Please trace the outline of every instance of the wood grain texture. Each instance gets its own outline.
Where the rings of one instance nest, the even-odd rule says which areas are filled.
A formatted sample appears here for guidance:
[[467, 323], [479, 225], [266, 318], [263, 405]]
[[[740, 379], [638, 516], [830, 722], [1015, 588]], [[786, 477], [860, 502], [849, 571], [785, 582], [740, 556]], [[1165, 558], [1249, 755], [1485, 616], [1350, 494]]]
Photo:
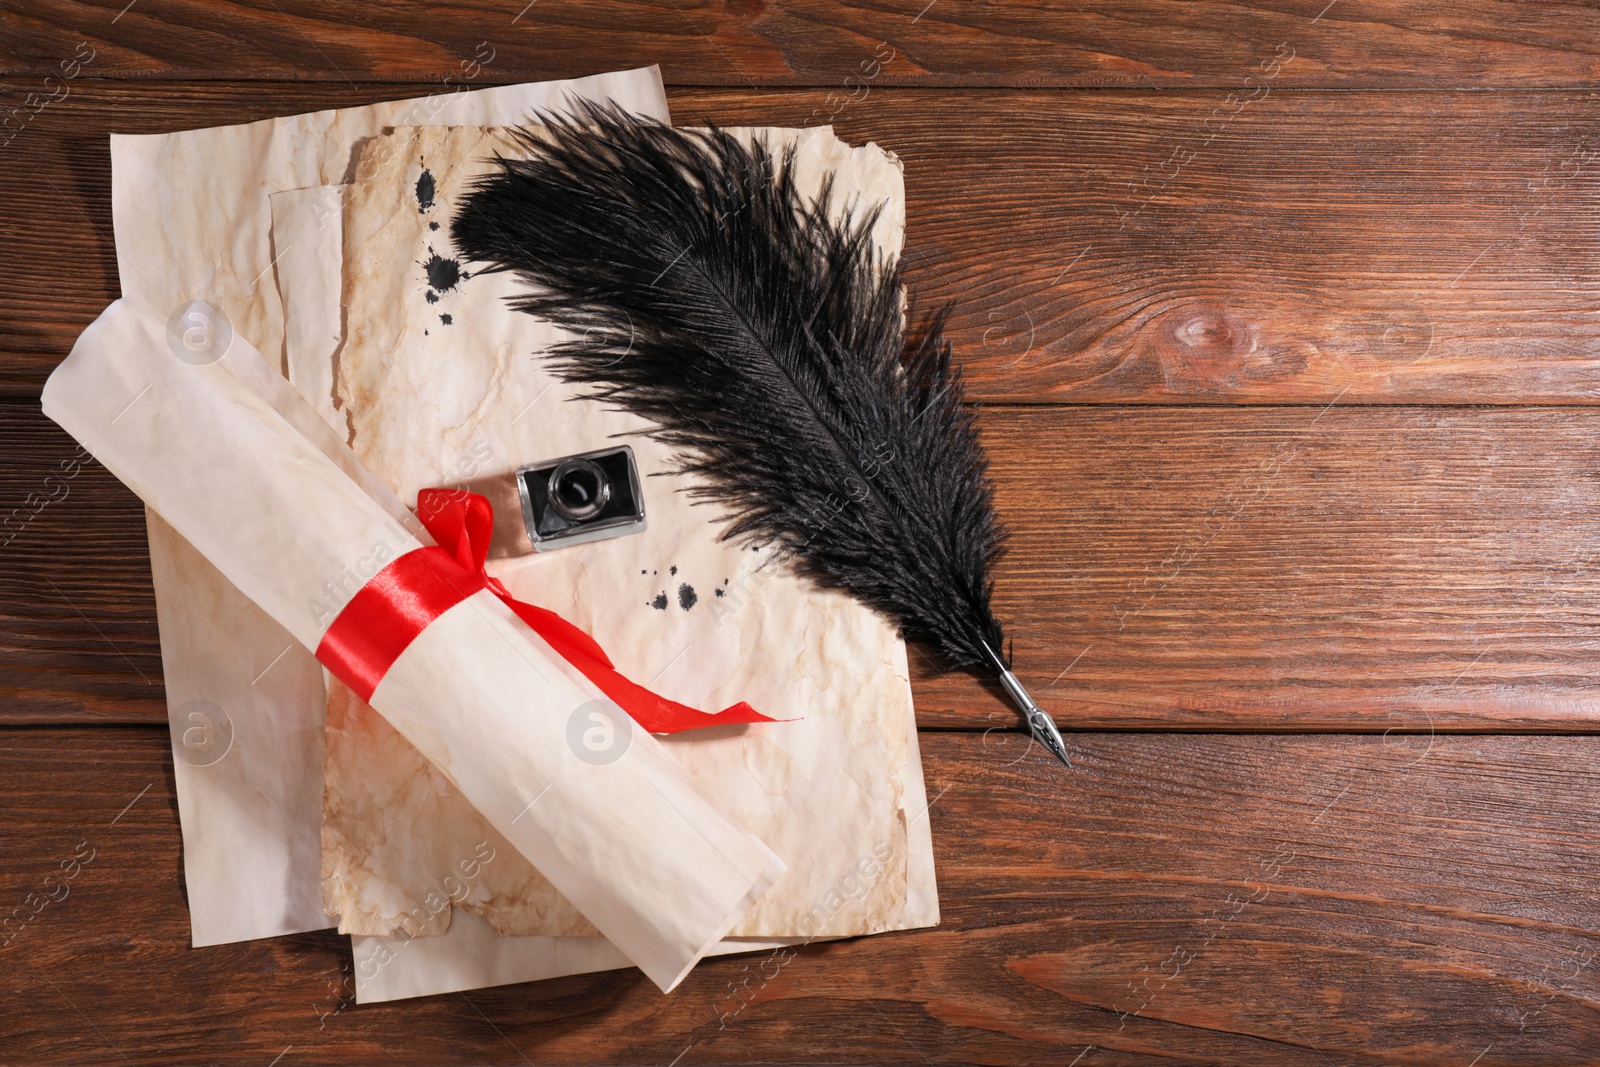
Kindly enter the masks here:
[[35, 401], [0, 402], [0, 506], [0, 721], [165, 721], [166, 710], [143, 509], [135, 497], [39, 411]]
[[[7, 816], [0, 866], [0, 985], [7, 1007], [0, 1029], [0, 1054], [7, 1062], [266, 1063], [634, 1063], [842, 1062], [1067, 1064], [1091, 1045], [1079, 1063], [1371, 1064], [1596, 1062], [1600, 1038], [1599, 916], [1590, 886], [1600, 872], [1592, 799], [1600, 786], [1600, 738], [1415, 738], [1080, 735], [1069, 738], [1073, 770], [1024, 753], [1021, 738], [923, 734], [944, 922], [935, 929], [806, 948], [782, 964], [768, 956], [705, 962], [669, 997], [628, 971], [360, 1008], [341, 995], [350, 950], [331, 933], [189, 949], [168, 738], [164, 729], [0, 730], [0, 808]], [[61, 881], [61, 861], [91, 851], [76, 878]]]
[[[1600, 485], [1595, 414], [1581, 408], [1513, 409], [1333, 407], [1324, 408], [987, 410], [982, 422], [1003, 518], [1014, 544], [998, 571], [997, 611], [1008, 622], [1021, 675], [1048, 711], [1067, 726], [1230, 728], [1549, 728], [1595, 721], [1600, 708], [1595, 661], [1597, 531], [1592, 502]], [[918, 712], [939, 723], [940, 710], [975, 707], [968, 680], [923, 678]]]
[[[1600, 12], [1580, 2], [1531, 3], [1508, 0], [1255, 0], [1246, 4], [1176, 0], [1081, 0], [1068, 4], [973, 4], [950, 0], [891, 0], [887, 2], [712, 0], [497, 0], [373, 8], [355, 1], [275, 0], [271, 3], [173, 0], [9, 0], [0, 10], [0, 73], [45, 76], [83, 40], [96, 46], [95, 76], [117, 78], [234, 78], [241, 70], [261, 79], [336, 81], [425, 81], [453, 74], [484, 45], [492, 51], [484, 78], [499, 81], [542, 79], [659, 63], [669, 84], [731, 86], [897, 84], [953, 86], [1120, 86], [1145, 88], [1242, 85], [1277, 42], [1290, 42], [1304, 58], [1287, 77], [1295, 86], [1570, 86], [1600, 79]], [[892, 57], [885, 65], [869, 65], [875, 54]]]
[[[831, 104], [825, 92], [675, 91], [671, 103], [680, 122], [813, 125], [831, 121], [852, 142], [875, 141], [900, 153], [907, 167], [909, 281], [923, 306], [954, 305], [953, 340], [975, 398], [1006, 402], [1191, 403], [1595, 403], [1600, 387], [1600, 93], [1263, 93], [1136, 93], [943, 92], [875, 89], [857, 103]], [[86, 324], [117, 294], [105, 131], [142, 132], [240, 121], [426, 91], [424, 86], [133, 85], [81, 80], [19, 130], [0, 156], [0, 227], [13, 254], [0, 279], [0, 390], [32, 394]]]
[[[1335, 406], [1327, 408], [987, 408], [980, 413], [1002, 516], [1014, 538], [998, 572], [997, 609], [1013, 635], [1019, 674], [1063, 726], [1087, 728], [1446, 730], [1594, 730], [1600, 723], [1600, 568], [1600, 414], [1583, 408], [1404, 408]], [[15, 458], [0, 470], [0, 518], [15, 530], [0, 559], [0, 722], [151, 721], [162, 718], [160, 664], [141, 508], [130, 493], [92, 465], [62, 489], [51, 479], [75, 446], [26, 400], [0, 404], [0, 454]], [[1015, 721], [997, 693], [970, 676], [941, 674], [920, 650], [912, 658], [920, 724], [983, 729]]]

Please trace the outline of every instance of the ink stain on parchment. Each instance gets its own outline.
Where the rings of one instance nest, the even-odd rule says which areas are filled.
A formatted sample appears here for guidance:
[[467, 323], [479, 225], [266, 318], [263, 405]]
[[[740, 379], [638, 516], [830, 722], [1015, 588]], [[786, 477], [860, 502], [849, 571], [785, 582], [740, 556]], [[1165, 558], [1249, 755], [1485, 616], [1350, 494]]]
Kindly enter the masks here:
[[666, 610], [668, 603], [668, 598], [666, 592], [661, 592], [651, 602], [651, 606], [658, 610]]
[[[418, 203], [419, 213], [425, 213], [434, 206], [436, 194], [436, 182], [430, 171], [424, 168], [417, 180], [415, 187], [415, 195]], [[437, 228], [436, 222], [431, 228]]]
[[423, 264], [430, 289], [439, 294], [450, 291], [469, 276], [461, 270], [457, 259], [441, 256], [429, 246], [429, 257]]
[[692, 586], [687, 583], [681, 583], [678, 590], [678, 600], [681, 608], [686, 611], [692, 609], [698, 601], [698, 595]]
[[[462, 269], [458, 260], [439, 254], [429, 245], [427, 259], [422, 262], [427, 287], [423, 297], [430, 304], [438, 304], [442, 297], [470, 278], [470, 274]], [[440, 321], [446, 325], [452, 324], [452, 316], [447, 313], [440, 316]]]

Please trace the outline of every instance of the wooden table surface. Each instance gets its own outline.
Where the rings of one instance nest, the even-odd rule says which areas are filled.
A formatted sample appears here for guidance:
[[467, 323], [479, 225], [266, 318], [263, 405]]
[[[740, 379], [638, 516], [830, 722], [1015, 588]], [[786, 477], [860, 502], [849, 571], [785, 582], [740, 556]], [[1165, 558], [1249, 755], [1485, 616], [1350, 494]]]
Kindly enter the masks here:
[[[1591, 0], [1065, 0], [1061, 4], [943, 0], [443, 0], [0, 0], [0, 544], [0, 912], [22, 917], [0, 945], [0, 1063], [577, 1063], [1504, 1064], [1600, 1062], [1600, 510], [1600, 11]], [[98, 466], [58, 477], [75, 445], [38, 413], [41, 382], [116, 290], [106, 135], [214, 125], [437, 91], [488, 48], [477, 86], [660, 63], [679, 122], [817, 125], [894, 149], [907, 164], [910, 279], [923, 302], [955, 302], [954, 343], [976, 401], [1013, 547], [1000, 571], [999, 609], [1016, 630], [1019, 671], [1067, 732], [1071, 772], [1031, 752], [993, 688], [918, 662], [915, 681], [944, 921], [937, 929], [811, 947], [770, 976], [738, 958], [704, 963], [669, 997], [628, 971], [361, 1008], [348, 1003], [348, 941], [330, 933], [191, 950], [158, 643], [141, 507]], [[91, 850], [67, 897], [38, 907], [44, 877]]]

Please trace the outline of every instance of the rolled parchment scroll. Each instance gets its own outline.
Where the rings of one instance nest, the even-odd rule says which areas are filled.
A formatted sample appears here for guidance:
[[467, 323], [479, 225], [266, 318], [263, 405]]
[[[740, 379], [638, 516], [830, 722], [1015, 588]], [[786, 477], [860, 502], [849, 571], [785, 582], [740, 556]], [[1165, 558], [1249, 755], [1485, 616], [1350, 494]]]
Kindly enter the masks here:
[[[771, 850], [716, 809], [658, 742], [636, 729], [622, 758], [597, 765], [568, 739], [601, 694], [485, 590], [446, 610], [401, 653], [375, 690], [370, 704], [452, 781], [471, 804], [624, 954], [664, 990], [670, 990], [772, 884], [785, 866]], [[221, 357], [208, 362], [177, 341], [186, 325], [133, 296], [113, 303], [84, 333], [44, 388], [43, 409], [298, 641], [312, 650], [356, 589], [391, 560], [424, 544], [416, 522], [243, 337], [234, 336]]]

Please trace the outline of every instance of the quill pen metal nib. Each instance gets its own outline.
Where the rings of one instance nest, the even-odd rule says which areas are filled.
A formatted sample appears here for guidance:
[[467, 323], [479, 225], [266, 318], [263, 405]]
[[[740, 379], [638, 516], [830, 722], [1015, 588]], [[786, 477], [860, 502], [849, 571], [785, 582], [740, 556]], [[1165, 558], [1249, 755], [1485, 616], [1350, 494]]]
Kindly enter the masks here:
[[999, 676], [1002, 685], [1024, 714], [1033, 738], [1070, 768], [1071, 762], [1065, 751], [1063, 740], [1051, 717], [1040, 708], [1012, 672], [1007, 669], [1002, 669]]
[[1051, 717], [1041, 709], [1015, 675], [994, 652], [985, 645], [985, 649], [993, 658], [1001, 685], [1024, 715], [1032, 737], [1067, 766], [1071, 767], [1070, 759], [1065, 751], [1064, 742]]

